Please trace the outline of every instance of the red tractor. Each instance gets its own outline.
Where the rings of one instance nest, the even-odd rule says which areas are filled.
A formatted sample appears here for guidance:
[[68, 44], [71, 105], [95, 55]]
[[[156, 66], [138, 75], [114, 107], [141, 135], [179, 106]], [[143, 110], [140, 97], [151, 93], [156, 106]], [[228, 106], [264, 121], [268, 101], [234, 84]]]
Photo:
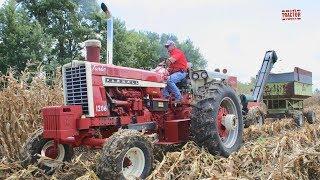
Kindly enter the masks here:
[[[228, 156], [239, 149], [242, 143], [243, 120], [240, 101], [234, 90], [228, 83], [228, 76], [222, 73], [199, 70], [195, 71], [190, 68], [188, 77], [178, 85], [183, 95], [183, 101], [178, 104], [173, 103], [174, 98], [165, 99], [162, 95], [162, 90], [166, 85], [166, 69], [160, 66], [150, 71], [112, 65], [112, 40], [109, 44], [108, 64], [100, 64], [100, 42], [95, 40], [86, 41], [87, 56], [85, 61], [73, 61], [63, 66], [63, 85], [65, 105], [61, 106], [46, 107], [42, 108], [43, 127], [34, 133], [27, 141], [23, 149], [24, 163], [29, 164], [36, 162], [39, 158], [38, 154], [60, 161], [66, 161], [71, 160], [74, 147], [85, 146], [96, 148], [102, 148], [101, 157], [97, 164], [97, 175], [103, 179], [112, 179], [136, 177], [145, 179], [150, 173], [154, 164], [153, 149], [153, 143], [160, 145], [181, 144], [193, 139], [198, 145], [206, 148], [210, 153], [224, 156]], [[112, 38], [112, 17], [108, 27], [108, 36]], [[55, 166], [49, 163], [42, 163], [42, 167], [49, 169]]]

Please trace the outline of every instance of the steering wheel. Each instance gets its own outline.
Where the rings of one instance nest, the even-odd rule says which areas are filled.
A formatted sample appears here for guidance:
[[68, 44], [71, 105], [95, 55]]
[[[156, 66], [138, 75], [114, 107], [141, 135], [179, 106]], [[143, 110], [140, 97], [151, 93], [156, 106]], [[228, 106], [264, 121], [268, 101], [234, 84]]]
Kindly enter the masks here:
[[169, 66], [165, 63], [168, 58], [164, 57], [162, 57], [158, 59], [160, 60], [158, 61], [162, 61], [157, 65], [164, 68], [166, 68]]
[[163, 62], [157, 65], [164, 68], [167, 68], [169, 66]]

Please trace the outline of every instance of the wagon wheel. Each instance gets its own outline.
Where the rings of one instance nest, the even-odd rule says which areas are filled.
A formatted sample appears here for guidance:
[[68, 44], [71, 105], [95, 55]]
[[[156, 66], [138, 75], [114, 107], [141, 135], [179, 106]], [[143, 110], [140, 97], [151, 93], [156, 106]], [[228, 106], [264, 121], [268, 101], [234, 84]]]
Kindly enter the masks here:
[[294, 118], [293, 116], [295, 122], [298, 127], [302, 127], [303, 125], [303, 119], [304, 121], [303, 114], [300, 112], [298, 112], [294, 114]]
[[311, 111], [307, 111], [305, 114], [305, 118], [306, 117], [308, 123], [311, 124], [315, 123], [316, 119], [316, 115], [315, 112], [310, 110]]

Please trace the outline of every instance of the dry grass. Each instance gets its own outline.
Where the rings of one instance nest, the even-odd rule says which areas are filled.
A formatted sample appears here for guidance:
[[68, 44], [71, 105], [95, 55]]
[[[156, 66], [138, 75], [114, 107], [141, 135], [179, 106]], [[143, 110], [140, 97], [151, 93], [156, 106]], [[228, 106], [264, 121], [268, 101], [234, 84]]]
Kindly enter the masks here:
[[[204, 179], [208, 178], [219, 179], [313, 179], [320, 176], [320, 142], [318, 138], [320, 137], [320, 125], [311, 126], [307, 124], [303, 129], [295, 131], [287, 131], [283, 132], [279, 131], [277, 136], [261, 136], [257, 139], [246, 142], [242, 148], [237, 152], [233, 154], [228, 158], [213, 156], [202, 149], [191, 143], [186, 144], [180, 152], [167, 153], [165, 157], [157, 166], [150, 179]], [[274, 123], [279, 124], [279, 122]]]
[[320, 94], [316, 94], [311, 97], [304, 100], [304, 105], [307, 107], [319, 106], [320, 104]]
[[[255, 126], [250, 126], [244, 133], [244, 145], [239, 151], [226, 158], [211, 155], [205, 150], [198, 147], [192, 142], [187, 143], [181, 150], [174, 152], [169, 152], [161, 159], [156, 163], [153, 173], [147, 179], [317, 179], [320, 175], [320, 125], [319, 118], [316, 124], [310, 125], [306, 124], [303, 128], [297, 128], [294, 124], [292, 119], [284, 119], [284, 120], [272, 122], [270, 119], [263, 127]], [[95, 173], [95, 164], [98, 153], [87, 152], [83, 155], [79, 154], [75, 157], [71, 163], [67, 163], [63, 165], [51, 176], [46, 175], [34, 165], [30, 165], [25, 169], [21, 167], [18, 161], [19, 154], [19, 150], [29, 134], [41, 125], [41, 118], [38, 113], [43, 106], [61, 104], [63, 99], [62, 96], [61, 79], [59, 75], [52, 87], [47, 86], [43, 78], [34, 78], [31, 84], [26, 83], [30, 74], [25, 72], [20, 80], [15, 79], [11, 72], [6, 76], [1, 76], [2, 81], [9, 81], [6, 85], [0, 92], [0, 140], [1, 144], [0, 148], [3, 158], [0, 164], [0, 179], [76, 179], [98, 179]], [[320, 107], [318, 101], [310, 100], [309, 108], [315, 110], [318, 115], [320, 115]]]

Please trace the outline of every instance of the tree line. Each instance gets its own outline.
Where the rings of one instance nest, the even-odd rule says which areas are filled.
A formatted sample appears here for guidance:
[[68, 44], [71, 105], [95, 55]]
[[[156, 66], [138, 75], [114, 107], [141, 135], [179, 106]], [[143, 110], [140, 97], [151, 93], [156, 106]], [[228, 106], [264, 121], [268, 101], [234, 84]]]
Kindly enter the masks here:
[[[44, 67], [47, 72], [54, 71], [57, 67], [69, 62], [74, 59], [83, 60], [82, 46], [82, 42], [88, 39], [98, 39], [102, 42], [103, 46], [101, 51], [102, 59], [106, 59], [106, 30], [105, 26], [106, 20], [104, 13], [101, 11], [97, 0], [12, 0], [7, 0], [0, 9], [0, 72], [5, 74], [8, 68], [13, 68], [16, 72], [20, 72], [26, 68], [26, 66], [36, 67], [40, 65]], [[168, 56], [166, 50], [163, 46], [168, 39], [175, 41], [177, 45], [185, 52], [188, 59], [195, 68], [204, 68], [207, 62], [193, 42], [189, 39], [181, 41], [173, 34], [159, 34], [154, 32], [144, 31], [128, 30], [123, 20], [116, 18], [114, 21], [114, 64], [124, 66], [149, 69], [153, 67], [159, 62], [159, 58]]]

